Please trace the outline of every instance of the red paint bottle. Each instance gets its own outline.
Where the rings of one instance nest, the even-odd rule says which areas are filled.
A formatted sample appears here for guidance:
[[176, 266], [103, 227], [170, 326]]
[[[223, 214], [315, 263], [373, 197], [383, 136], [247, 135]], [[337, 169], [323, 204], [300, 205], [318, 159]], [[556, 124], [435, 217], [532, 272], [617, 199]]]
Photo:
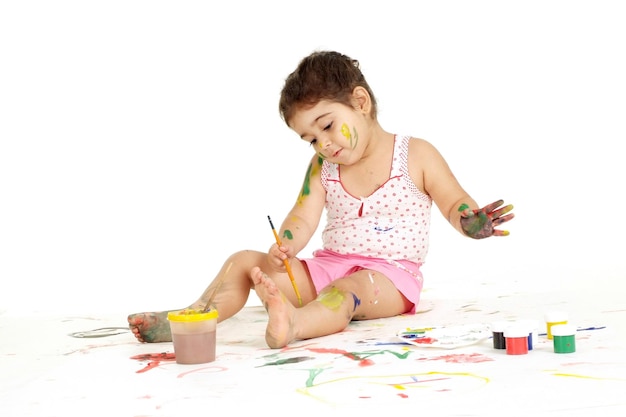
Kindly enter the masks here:
[[527, 328], [520, 326], [510, 326], [505, 329], [504, 334], [506, 346], [506, 353], [509, 355], [522, 355], [528, 353], [528, 340], [529, 332]]

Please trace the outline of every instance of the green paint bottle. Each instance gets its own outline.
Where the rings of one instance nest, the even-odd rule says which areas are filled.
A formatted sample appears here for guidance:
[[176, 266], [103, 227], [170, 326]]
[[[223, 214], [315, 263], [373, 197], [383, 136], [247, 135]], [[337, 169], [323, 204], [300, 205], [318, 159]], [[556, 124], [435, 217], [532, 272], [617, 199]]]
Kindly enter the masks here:
[[558, 325], [554, 325], [551, 329], [553, 338], [554, 352], [557, 353], [572, 353], [576, 351], [575, 339], [576, 329], [574, 326], [567, 324], [562, 324]]

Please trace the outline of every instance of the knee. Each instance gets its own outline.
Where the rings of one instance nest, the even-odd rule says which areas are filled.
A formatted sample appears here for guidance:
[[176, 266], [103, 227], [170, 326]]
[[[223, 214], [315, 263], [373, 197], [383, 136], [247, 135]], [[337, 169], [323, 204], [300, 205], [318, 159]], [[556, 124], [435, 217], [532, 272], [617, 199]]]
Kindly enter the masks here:
[[256, 261], [265, 257], [265, 254], [261, 252], [253, 250], [240, 250], [230, 255], [231, 256], [227, 259], [234, 262], [238, 261], [242, 262], [252, 260]]
[[342, 305], [346, 305], [353, 313], [361, 303], [361, 301], [357, 294], [350, 289], [335, 285], [331, 285], [321, 290], [316, 299], [319, 302], [323, 305], [332, 310], [339, 309]]

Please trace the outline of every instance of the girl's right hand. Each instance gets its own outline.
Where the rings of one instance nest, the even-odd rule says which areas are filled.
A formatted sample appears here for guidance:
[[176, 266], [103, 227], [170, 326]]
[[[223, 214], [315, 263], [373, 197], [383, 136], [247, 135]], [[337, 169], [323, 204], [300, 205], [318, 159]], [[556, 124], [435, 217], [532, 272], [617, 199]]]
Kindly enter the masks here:
[[288, 254], [289, 250], [289, 247], [283, 246], [279, 246], [275, 242], [270, 248], [268, 252], [268, 262], [271, 267], [276, 271], [285, 273], [286, 271], [285, 261], [289, 258]]

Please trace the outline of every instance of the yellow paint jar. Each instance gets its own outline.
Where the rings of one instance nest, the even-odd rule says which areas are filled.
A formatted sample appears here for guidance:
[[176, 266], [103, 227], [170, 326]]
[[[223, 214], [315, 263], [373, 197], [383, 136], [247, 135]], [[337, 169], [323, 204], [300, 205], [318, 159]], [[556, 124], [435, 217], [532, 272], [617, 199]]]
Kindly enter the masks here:
[[569, 318], [567, 312], [557, 311], [552, 311], [546, 313], [544, 317], [546, 324], [547, 338], [551, 340], [553, 339], [552, 331], [552, 327], [556, 325], [560, 325], [567, 324]]

